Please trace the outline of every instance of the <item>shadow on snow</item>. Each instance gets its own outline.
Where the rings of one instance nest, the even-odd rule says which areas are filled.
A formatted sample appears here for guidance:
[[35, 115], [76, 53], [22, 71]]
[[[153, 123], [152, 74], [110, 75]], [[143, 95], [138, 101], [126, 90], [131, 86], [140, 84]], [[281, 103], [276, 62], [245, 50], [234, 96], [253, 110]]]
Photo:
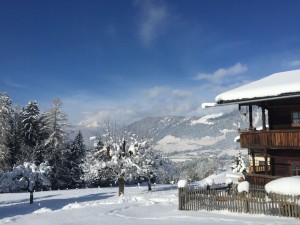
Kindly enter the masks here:
[[[30, 214], [37, 210], [42, 208], [46, 208], [51, 210], [53, 211], [62, 209], [65, 206], [69, 204], [77, 202], [78, 203], [84, 202], [101, 200], [114, 196], [113, 194], [109, 193], [99, 193], [95, 194], [91, 194], [83, 196], [64, 199], [46, 199], [44, 198], [56, 196], [52, 195], [34, 198], [34, 202], [33, 204], [29, 204], [29, 198], [25, 199], [27, 200], [22, 199], [20, 204], [11, 205], [7, 206], [0, 207], [0, 219], [6, 218], [7, 217], [11, 217], [23, 215]], [[16, 203], [16, 201], [10, 202], [10, 201], [5, 203]]]

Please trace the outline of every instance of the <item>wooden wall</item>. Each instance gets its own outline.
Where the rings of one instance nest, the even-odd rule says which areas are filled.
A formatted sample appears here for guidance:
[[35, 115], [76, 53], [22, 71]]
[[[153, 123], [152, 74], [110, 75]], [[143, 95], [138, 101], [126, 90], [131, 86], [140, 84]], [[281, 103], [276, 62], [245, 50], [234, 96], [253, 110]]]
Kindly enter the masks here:
[[300, 112], [300, 98], [292, 98], [294, 99], [289, 99], [273, 101], [268, 102], [267, 105], [269, 121], [269, 127], [271, 130], [290, 129], [299, 129], [299, 127], [293, 127], [291, 126], [292, 122], [292, 117], [291, 112], [296, 111]]
[[274, 150], [271, 152], [269, 152], [271, 157], [272, 157], [273, 170], [275, 174], [273, 175], [278, 176], [291, 176], [291, 162], [294, 161], [300, 161], [300, 150]]
[[290, 124], [292, 124], [292, 112], [295, 111], [299, 111], [300, 113], [300, 107], [291, 107], [287, 108], [273, 108], [269, 109], [269, 126], [271, 130], [291, 129], [299, 129], [300, 127], [294, 127]]

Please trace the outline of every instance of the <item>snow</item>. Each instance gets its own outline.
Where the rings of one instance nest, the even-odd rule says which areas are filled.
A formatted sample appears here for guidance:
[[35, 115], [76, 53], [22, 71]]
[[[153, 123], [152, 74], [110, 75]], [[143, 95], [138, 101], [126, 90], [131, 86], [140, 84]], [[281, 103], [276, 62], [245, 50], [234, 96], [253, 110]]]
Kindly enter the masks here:
[[178, 211], [178, 190], [176, 186], [166, 185], [157, 185], [155, 189], [151, 192], [147, 192], [147, 187], [143, 186], [133, 186], [125, 188], [125, 195], [121, 197], [117, 197], [118, 188], [101, 188], [70, 190], [36, 192], [33, 205], [28, 204], [29, 193], [1, 194], [0, 205], [0, 224], [29, 225], [44, 225], [63, 224], [67, 225], [98, 224], [103, 224], [112, 225], [116, 224], [129, 225], [133, 224], [146, 225], [156, 225], [160, 224], [169, 225], [195, 224], [208, 225], [216, 224], [229, 225], [247, 225], [251, 224], [262, 225], [294, 225], [299, 224], [299, 220], [294, 218], [284, 218], [261, 215], [256, 215], [232, 213], [227, 211]]
[[240, 142], [240, 136], [236, 136], [234, 139], [234, 141], [235, 143]]
[[226, 131], [222, 130], [220, 135], [215, 137], [207, 136], [198, 139], [196, 138], [183, 138], [175, 137], [171, 135], [167, 135], [156, 143], [155, 149], [157, 149], [163, 151], [164, 153], [168, 153], [178, 151], [195, 150], [201, 148], [202, 146], [206, 146], [213, 145], [220, 141], [225, 139], [226, 137]]
[[289, 71], [277, 73], [271, 75], [259, 80], [237, 88], [220, 94], [215, 98], [215, 102], [230, 101], [234, 101], [248, 99], [252, 99], [268, 97], [272, 97], [279, 96], [285, 94], [297, 93], [300, 92], [300, 70], [292, 70], [294, 71]]
[[237, 188], [239, 193], [246, 192], [248, 193], [249, 191], [249, 182], [248, 181], [244, 181], [239, 183]]
[[188, 187], [188, 183], [187, 180], [179, 180], [178, 183], [178, 188], [187, 188]]
[[206, 183], [210, 186], [214, 184], [214, 179], [209, 177], [210, 178], [207, 178], [205, 179]]
[[203, 109], [216, 106], [216, 103], [202, 103], [201, 108]]
[[291, 177], [286, 177], [277, 179], [270, 182], [265, 185], [265, 188], [266, 192], [270, 193], [274, 193], [286, 195], [300, 195], [300, 176], [295, 176]]
[[203, 182], [210, 186], [216, 184], [216, 185], [234, 183], [238, 183], [238, 179], [242, 177], [243, 179], [244, 177], [244, 175], [242, 173], [238, 172], [235, 173], [230, 170], [228, 170], [228, 171], [217, 174], [213, 174], [211, 175], [199, 182], [196, 182], [202, 184]]
[[213, 125], [214, 123], [209, 121], [209, 119], [213, 119], [218, 118], [224, 115], [222, 114], [224, 113], [219, 113], [217, 114], [212, 114], [201, 117], [200, 119], [191, 121], [190, 125], [203, 124], [209, 125]]

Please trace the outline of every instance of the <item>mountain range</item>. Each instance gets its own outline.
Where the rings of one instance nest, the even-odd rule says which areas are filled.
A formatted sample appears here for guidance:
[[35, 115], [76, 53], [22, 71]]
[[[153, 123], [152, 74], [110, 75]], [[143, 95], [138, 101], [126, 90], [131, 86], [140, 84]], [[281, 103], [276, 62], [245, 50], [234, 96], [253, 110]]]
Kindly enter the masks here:
[[[227, 112], [225, 113], [221, 112], [198, 117], [181, 117], [177, 116], [161, 117], [149, 117], [132, 123], [124, 128], [125, 130], [151, 140], [155, 149], [162, 151], [167, 156], [176, 161], [182, 161], [201, 156], [209, 156], [217, 154], [223, 154], [236, 155], [240, 149], [239, 144], [234, 141], [238, 135], [238, 129], [245, 129], [248, 125], [248, 117], [237, 111]], [[102, 128], [93, 125], [100, 123], [95, 122], [91, 125], [84, 125], [82, 124], [72, 128], [72, 130], [81, 130], [85, 139], [86, 146], [92, 146], [93, 143], [89, 140], [89, 136], [99, 136], [102, 132]], [[259, 127], [260, 113], [255, 110], [254, 117], [254, 126]]]

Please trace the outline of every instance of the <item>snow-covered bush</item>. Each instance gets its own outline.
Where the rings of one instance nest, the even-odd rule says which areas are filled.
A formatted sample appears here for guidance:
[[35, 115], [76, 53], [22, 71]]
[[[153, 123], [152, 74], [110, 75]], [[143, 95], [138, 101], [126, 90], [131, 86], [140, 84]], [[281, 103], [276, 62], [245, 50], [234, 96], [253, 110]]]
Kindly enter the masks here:
[[39, 166], [33, 165], [35, 164], [25, 162], [23, 165], [18, 166], [13, 169], [13, 171], [4, 173], [0, 179], [0, 193], [11, 192], [16, 192], [23, 191], [27, 190], [31, 192], [38, 186], [45, 188], [49, 188], [51, 185], [50, 181], [46, 175], [51, 171], [51, 169], [47, 164], [43, 163], [42, 162]]
[[241, 152], [239, 152], [235, 159], [235, 160], [231, 167], [233, 172], [235, 173], [240, 172], [240, 173], [245, 172], [246, 172], [247, 168], [243, 159], [242, 156]]

